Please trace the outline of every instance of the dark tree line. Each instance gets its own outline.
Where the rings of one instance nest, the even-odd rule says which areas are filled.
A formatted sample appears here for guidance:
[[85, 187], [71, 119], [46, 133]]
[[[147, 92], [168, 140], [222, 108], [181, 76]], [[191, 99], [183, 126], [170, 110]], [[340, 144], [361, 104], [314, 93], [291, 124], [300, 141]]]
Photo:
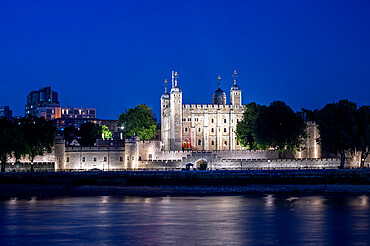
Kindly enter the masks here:
[[[50, 152], [54, 143], [56, 133], [56, 129], [52, 122], [43, 118], [29, 117], [11, 122], [5, 119], [0, 119], [0, 151], [1, 171], [5, 172], [5, 165], [10, 157], [14, 157], [17, 163], [21, 157], [28, 156], [29, 160], [33, 164], [34, 158], [39, 155], [43, 155], [44, 151]], [[33, 165], [31, 166], [31, 171], [33, 171]]]
[[[357, 152], [361, 152], [361, 162], [360, 166], [364, 167], [364, 162], [370, 151], [370, 107], [365, 105], [358, 108], [356, 104], [347, 100], [340, 100], [339, 102], [328, 104], [320, 110], [313, 110], [301, 109], [305, 114], [307, 119], [317, 123], [320, 135], [318, 140], [323, 152], [337, 154], [341, 155], [341, 168], [344, 168], [345, 156]], [[238, 123], [236, 131], [238, 141], [244, 146], [249, 149], [265, 149], [271, 147], [280, 151], [291, 150], [298, 150], [302, 144], [302, 140], [306, 137], [305, 132], [305, 124], [303, 118], [299, 116], [288, 106], [284, 102], [276, 101], [267, 106], [261, 106], [255, 103], [246, 104], [243, 120]]]
[[91, 122], [87, 122], [83, 124], [82, 124], [79, 129], [77, 129], [72, 126], [67, 126], [63, 131], [63, 135], [66, 141], [67, 145], [71, 144], [71, 143], [75, 138], [81, 146], [94, 146], [96, 139], [103, 137], [102, 136], [103, 130], [102, 126], [95, 124]]
[[282, 152], [289, 150], [298, 150], [305, 136], [305, 124], [303, 119], [299, 116], [287, 105], [283, 102], [279, 101], [273, 101], [268, 107], [259, 105], [253, 102], [246, 105], [246, 111], [245, 109], [243, 120], [238, 123], [236, 131], [238, 142], [249, 149], [261, 149], [274, 148]]
[[341, 168], [344, 168], [344, 165], [346, 154], [354, 154], [356, 151], [361, 153], [361, 160], [360, 167], [363, 168], [365, 159], [366, 159], [369, 153], [370, 137], [370, 107], [365, 105], [358, 108], [356, 104], [347, 100], [340, 100], [339, 102], [327, 104], [324, 108], [316, 112], [316, 117], [320, 134], [319, 142], [324, 152], [336, 154], [340, 154], [341, 158]]

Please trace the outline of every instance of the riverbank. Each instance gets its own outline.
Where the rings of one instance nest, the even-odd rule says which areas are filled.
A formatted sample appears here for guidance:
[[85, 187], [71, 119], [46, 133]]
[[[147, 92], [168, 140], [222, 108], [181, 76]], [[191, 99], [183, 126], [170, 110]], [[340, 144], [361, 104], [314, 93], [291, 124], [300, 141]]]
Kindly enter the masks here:
[[13, 197], [48, 197], [71, 196], [145, 196], [153, 197], [160, 196], [177, 196], [198, 195], [202, 196], [207, 195], [233, 195], [256, 194], [289, 194], [296, 195], [331, 194], [353, 194], [362, 195], [360, 194], [370, 195], [370, 185], [280, 185], [258, 185], [236, 186], [229, 185], [217, 186], [170, 186], [166, 185], [162, 186], [75, 186], [53, 185], [31, 185], [9, 184], [0, 184], [0, 198], [5, 199]]
[[253, 193], [262, 194], [280, 193], [285, 194], [334, 194], [338, 193], [355, 194], [370, 194], [370, 169], [351, 169], [345, 170], [247, 170], [231, 171], [227, 170], [217, 171], [163, 171], [109, 172], [70, 172], [0, 173], [0, 198], [39, 196], [43, 197], [64, 196], [154, 196], [209, 195], [237, 195]]

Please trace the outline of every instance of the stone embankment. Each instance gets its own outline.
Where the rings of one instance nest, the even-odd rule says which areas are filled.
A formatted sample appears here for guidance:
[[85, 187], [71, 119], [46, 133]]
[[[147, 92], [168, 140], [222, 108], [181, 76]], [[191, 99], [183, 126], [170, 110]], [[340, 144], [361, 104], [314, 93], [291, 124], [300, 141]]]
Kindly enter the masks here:
[[370, 194], [370, 170], [351, 169], [351, 170], [267, 170], [219, 171], [184, 171], [180, 172], [168, 171], [159, 171], [147, 172], [143, 171], [131, 172], [51, 172], [25, 173], [0, 173], [0, 197], [39, 196], [84, 196], [107, 195], [128, 195], [151, 196], [180, 195], [222, 195], [256, 193], [275, 193], [294, 194], [337, 193]]
[[339, 170], [249, 170], [195, 171], [152, 171], [92, 172], [28, 172], [20, 173], [16, 172], [0, 173], [0, 184], [31, 184], [54, 185], [157, 185], [238, 185], [261, 184], [288, 184], [292, 185], [301, 184], [340, 184], [363, 185], [370, 185], [370, 169], [351, 169]]

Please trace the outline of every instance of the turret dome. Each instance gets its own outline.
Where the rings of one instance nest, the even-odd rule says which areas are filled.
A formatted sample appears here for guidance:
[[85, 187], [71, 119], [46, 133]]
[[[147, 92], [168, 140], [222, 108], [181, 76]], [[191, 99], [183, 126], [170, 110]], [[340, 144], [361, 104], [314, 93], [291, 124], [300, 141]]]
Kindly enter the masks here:
[[213, 104], [221, 105], [225, 105], [226, 103], [226, 94], [220, 87], [220, 83], [218, 83], [219, 88], [214, 92], [213, 97]]
[[170, 99], [170, 95], [171, 94], [167, 93], [167, 90], [166, 92], [162, 94], [161, 99], [168, 99], [169, 100]]

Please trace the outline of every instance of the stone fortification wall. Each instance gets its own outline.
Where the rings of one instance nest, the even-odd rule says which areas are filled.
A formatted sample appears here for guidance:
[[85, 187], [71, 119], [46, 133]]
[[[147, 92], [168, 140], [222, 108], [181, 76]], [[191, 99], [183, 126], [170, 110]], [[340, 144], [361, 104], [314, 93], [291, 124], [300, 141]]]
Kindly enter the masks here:
[[249, 150], [243, 150], [237, 151], [238, 150], [234, 151], [161, 151], [155, 153], [155, 160], [181, 160], [185, 157], [190, 156], [195, 156], [199, 157], [198, 159], [209, 156], [209, 153], [212, 153], [212, 155], [216, 155], [218, 159], [246, 159], [244, 160], [251, 159], [278, 159], [280, 154], [276, 151]]
[[244, 108], [247, 106], [243, 105], [227, 105], [209, 104], [183, 104], [183, 108], [188, 109], [222, 109], [227, 108], [225, 109], [234, 108], [232, 109], [239, 108]]
[[[215, 158], [211, 161], [207, 162], [207, 169], [213, 170], [228, 169], [286, 169], [337, 169], [340, 163], [340, 160], [335, 158], [319, 159], [294, 159], [254, 160], [220, 159]], [[138, 167], [139, 169], [164, 170], [181, 170], [182, 168], [186, 168], [186, 166], [188, 159], [184, 158], [183, 161], [167, 161], [161, 160], [147, 161], [143, 161], [139, 162]], [[194, 168], [199, 168], [199, 161], [194, 163]]]
[[65, 147], [65, 154], [64, 163], [61, 168], [65, 170], [72, 169], [82, 169], [87, 170], [94, 169], [107, 170], [111, 170], [124, 169], [124, 147]]
[[158, 160], [182, 160], [183, 157], [186, 157], [190, 153], [192, 152], [186, 151], [160, 151], [155, 153], [155, 159]]
[[[55, 152], [53, 148], [52, 151], [49, 153], [45, 152], [42, 156], [36, 156], [34, 159], [34, 163], [40, 163], [55, 162]], [[26, 156], [21, 158], [19, 161], [21, 163], [29, 163], [30, 161], [29, 157], [27, 154]], [[13, 157], [8, 160], [8, 163], [13, 164], [16, 162], [15, 158]]]
[[245, 159], [243, 160], [250, 159], [278, 159], [279, 157], [279, 152], [277, 151], [251, 150], [239, 150], [234, 151], [213, 151], [212, 153], [217, 155], [218, 158], [227, 159]]
[[[8, 172], [30, 172], [31, 170], [31, 163], [29, 162], [22, 162], [20, 163], [7, 163], [5, 166], [5, 171]], [[34, 172], [44, 172], [46, 171], [51, 172], [55, 171], [55, 163], [53, 162], [34, 162], [33, 165]]]

